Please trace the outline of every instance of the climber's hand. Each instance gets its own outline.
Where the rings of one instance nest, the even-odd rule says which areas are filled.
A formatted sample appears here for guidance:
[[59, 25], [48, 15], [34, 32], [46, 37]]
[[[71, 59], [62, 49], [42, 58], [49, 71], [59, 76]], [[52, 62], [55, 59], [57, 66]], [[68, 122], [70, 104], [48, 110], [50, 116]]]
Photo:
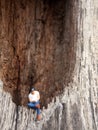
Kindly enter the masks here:
[[37, 104], [36, 107], [39, 108], [40, 108], [40, 104]]

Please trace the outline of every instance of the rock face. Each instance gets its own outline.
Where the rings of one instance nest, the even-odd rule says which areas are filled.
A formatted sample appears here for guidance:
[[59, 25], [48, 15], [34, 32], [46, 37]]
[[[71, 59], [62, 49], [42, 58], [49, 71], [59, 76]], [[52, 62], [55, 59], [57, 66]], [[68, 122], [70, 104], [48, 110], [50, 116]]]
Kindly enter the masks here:
[[32, 85], [36, 87], [41, 93], [41, 97], [42, 105], [46, 106], [52, 99], [52, 98], [61, 93], [64, 88], [68, 83], [72, 81], [72, 74], [74, 70], [76, 59], [76, 51], [77, 29], [77, 14], [78, 14], [77, 10], [78, 6], [77, 3], [71, 0], [70, 1], [66, 0], [61, 1], [57, 0], [27, 0], [29, 1], [23, 0], [11, 0], [7, 1], [0, 0], [0, 26], [1, 24], [0, 31], [1, 29], [0, 36], [0, 50], [1, 54], [0, 73], [4, 83], [4, 89], [12, 94], [13, 100], [17, 105], [26, 105], [27, 101], [27, 97], [29, 90]]
[[[20, 1], [13, 1], [9, 0], [6, 4], [6, 1], [0, 0], [0, 32], [0, 77], [3, 81], [0, 81], [0, 114], [3, 114], [0, 117], [0, 130], [67, 130], [97, 130], [98, 128], [98, 62], [98, 43], [97, 45], [98, 37], [98, 4], [97, 0], [80, 0], [76, 1], [70, 0], [65, 0], [60, 1], [56, 0], [49, 0], [43, 1], [39, 0], [33, 1], [28, 0]], [[30, 86], [30, 85], [34, 85], [40, 90], [41, 94], [42, 105], [45, 106], [52, 100], [47, 109], [42, 109], [42, 119], [39, 123], [34, 121], [35, 116], [32, 111], [21, 105], [26, 105], [27, 101], [27, 96]], [[59, 94], [55, 100], [50, 99]], [[61, 94], [62, 90], [64, 92]], [[13, 99], [15, 103], [11, 100]]]

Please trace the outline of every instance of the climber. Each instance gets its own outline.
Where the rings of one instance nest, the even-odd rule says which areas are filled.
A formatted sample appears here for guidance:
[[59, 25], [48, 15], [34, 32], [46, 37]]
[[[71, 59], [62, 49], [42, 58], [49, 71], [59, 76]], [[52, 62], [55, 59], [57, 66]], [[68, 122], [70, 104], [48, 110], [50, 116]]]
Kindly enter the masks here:
[[36, 91], [34, 87], [33, 87], [30, 92], [28, 96], [29, 100], [28, 107], [33, 109], [37, 111], [37, 120], [40, 120], [41, 119], [40, 108], [40, 104], [39, 99], [40, 101], [40, 95], [38, 91]]

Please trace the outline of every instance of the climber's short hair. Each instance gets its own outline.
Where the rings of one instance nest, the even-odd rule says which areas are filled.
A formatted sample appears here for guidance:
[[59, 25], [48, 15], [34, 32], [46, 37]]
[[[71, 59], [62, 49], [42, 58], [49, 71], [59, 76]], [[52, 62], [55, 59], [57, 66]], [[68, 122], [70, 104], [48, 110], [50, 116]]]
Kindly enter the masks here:
[[35, 88], [33, 86], [31, 89], [31, 92], [35, 90]]

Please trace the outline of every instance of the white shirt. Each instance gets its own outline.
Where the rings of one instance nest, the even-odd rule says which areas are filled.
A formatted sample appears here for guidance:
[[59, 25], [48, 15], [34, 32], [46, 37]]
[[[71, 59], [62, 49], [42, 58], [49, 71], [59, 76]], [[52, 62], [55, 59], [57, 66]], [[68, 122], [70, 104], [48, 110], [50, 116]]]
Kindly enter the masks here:
[[40, 97], [39, 92], [38, 91], [34, 91], [34, 94], [30, 93], [28, 96], [30, 102], [35, 102], [39, 101]]

